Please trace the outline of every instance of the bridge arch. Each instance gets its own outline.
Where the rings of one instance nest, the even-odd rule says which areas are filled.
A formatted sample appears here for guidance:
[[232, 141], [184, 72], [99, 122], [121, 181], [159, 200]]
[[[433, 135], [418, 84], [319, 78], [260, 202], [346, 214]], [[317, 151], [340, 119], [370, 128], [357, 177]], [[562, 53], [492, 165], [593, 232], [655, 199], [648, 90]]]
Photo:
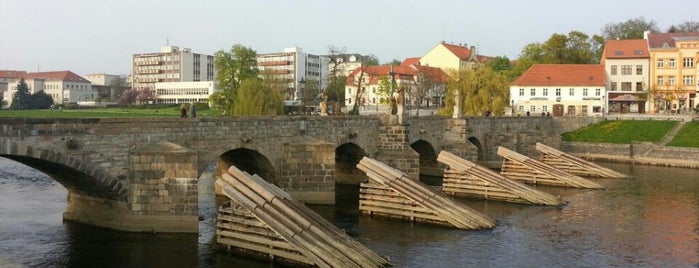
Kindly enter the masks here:
[[355, 167], [363, 157], [368, 155], [364, 149], [353, 143], [344, 143], [335, 148], [335, 171], [336, 183], [343, 184], [355, 184], [357, 185], [365, 179], [365, 174]]
[[420, 181], [424, 182], [431, 185], [440, 185], [442, 178], [443, 174], [443, 170], [437, 160], [437, 153], [432, 145], [428, 142], [424, 140], [418, 140], [409, 145], [413, 150], [419, 154], [419, 163], [420, 167], [419, 171], [420, 177]]
[[258, 151], [246, 148], [239, 148], [230, 150], [220, 155], [216, 161], [220, 168], [227, 168], [233, 165], [241, 170], [251, 174], [256, 174], [271, 183], [276, 185], [278, 180], [278, 175], [271, 161], [265, 156]]
[[484, 159], [484, 154], [483, 147], [481, 143], [478, 138], [472, 136], [468, 138], [468, 141], [472, 144], [477, 147], [477, 161], [483, 161]]

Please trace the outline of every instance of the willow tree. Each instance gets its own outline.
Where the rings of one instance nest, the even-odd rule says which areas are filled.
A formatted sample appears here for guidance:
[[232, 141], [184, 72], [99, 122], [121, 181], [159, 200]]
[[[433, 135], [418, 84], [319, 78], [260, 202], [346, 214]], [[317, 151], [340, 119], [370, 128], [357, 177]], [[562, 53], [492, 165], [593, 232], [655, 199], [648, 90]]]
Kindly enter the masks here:
[[470, 116], [482, 115], [488, 112], [494, 115], [502, 115], [509, 102], [509, 88], [505, 78], [501, 75], [488, 68], [480, 68], [475, 70], [468, 70], [452, 71], [450, 74], [450, 80], [447, 86], [446, 107], [439, 112], [443, 115], [451, 115], [455, 105], [455, 96], [458, 90], [461, 94], [461, 105], [463, 115], [472, 115]]
[[283, 114], [283, 106], [282, 95], [275, 89], [268, 84], [259, 79], [246, 79], [239, 85], [235, 99], [236, 104], [233, 108], [232, 113], [235, 116], [271, 115], [279, 115]]
[[216, 71], [216, 86], [219, 91], [210, 96], [209, 100], [212, 104], [212, 108], [219, 114], [232, 114], [235, 105], [235, 101], [238, 89], [245, 80], [250, 79], [257, 79], [258, 73], [256, 55], [256, 51], [238, 44], [236, 44], [228, 51], [221, 50], [215, 53], [214, 63]]

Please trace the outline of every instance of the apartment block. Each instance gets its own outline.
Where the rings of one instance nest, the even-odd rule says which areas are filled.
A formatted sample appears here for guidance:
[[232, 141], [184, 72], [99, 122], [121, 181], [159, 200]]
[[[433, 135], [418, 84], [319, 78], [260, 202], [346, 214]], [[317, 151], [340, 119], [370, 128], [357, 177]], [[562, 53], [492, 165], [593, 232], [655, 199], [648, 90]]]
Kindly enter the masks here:
[[[257, 54], [257, 66], [261, 75], [272, 81], [277, 81], [276, 85], [284, 92], [284, 98], [286, 105], [297, 105], [301, 101], [309, 98], [310, 92], [317, 94], [321, 92], [327, 85], [328, 69], [329, 58], [303, 52], [301, 48], [295, 47], [291, 48], [285, 48], [282, 52]], [[305, 94], [302, 90], [308, 90]]]
[[161, 48], [160, 52], [153, 53], [133, 54], [131, 79], [133, 89], [142, 90], [146, 89], [151, 90], [155, 90], [155, 83], [162, 82], [182, 82], [213, 81], [215, 76], [214, 61], [214, 56], [202, 54], [194, 53], [188, 48], [180, 48], [176, 46], [166, 46]]
[[651, 84], [650, 91], [651, 111], [661, 113], [687, 113], [697, 105], [697, 78], [699, 74], [697, 64], [699, 60], [699, 32], [690, 32], [688, 33], [646, 33], [644, 37], [647, 41], [651, 56], [650, 60], [651, 68], [650, 76]]

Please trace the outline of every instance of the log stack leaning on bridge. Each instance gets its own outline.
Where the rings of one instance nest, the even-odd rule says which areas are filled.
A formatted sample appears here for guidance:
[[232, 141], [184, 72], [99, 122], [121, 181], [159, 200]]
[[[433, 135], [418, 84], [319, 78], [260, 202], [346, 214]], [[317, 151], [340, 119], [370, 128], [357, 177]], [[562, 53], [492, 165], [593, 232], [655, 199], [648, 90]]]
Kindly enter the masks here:
[[536, 143], [536, 150], [542, 153], [540, 159], [543, 162], [569, 173], [581, 176], [591, 177], [614, 178], [629, 178], [630, 176], [596, 164], [579, 158], [568, 154], [545, 145], [541, 143]]
[[512, 180], [494, 171], [461, 158], [451, 153], [445, 151], [441, 151], [436, 160], [449, 166], [445, 171], [442, 189], [445, 193], [459, 196], [472, 197], [479, 197], [491, 200], [540, 205], [560, 205], [564, 202], [558, 197], [535, 189], [518, 182]]
[[357, 164], [357, 168], [366, 173], [371, 182], [361, 183], [360, 196], [360, 210], [366, 214], [375, 215], [436, 223], [456, 227], [462, 229], [473, 229], [492, 228], [495, 224], [494, 220], [485, 215], [449, 198], [445, 195], [430, 188], [426, 185], [407, 176], [402, 172], [374, 159], [365, 157]]
[[[255, 251], [270, 258], [279, 257], [309, 265], [320, 267], [385, 267], [391, 265], [388, 261], [352, 238], [300, 202], [294, 200], [285, 192], [256, 175], [252, 176], [232, 166], [222, 175], [222, 179], [216, 182], [224, 194], [236, 204], [229, 209], [222, 209], [217, 226], [217, 242], [246, 251]], [[236, 211], [235, 207], [244, 208], [244, 212]], [[260, 221], [248, 224], [254, 217]]]
[[579, 188], [598, 189], [604, 188], [600, 184], [567, 172], [558, 169], [554, 167], [534, 159], [528, 157], [503, 147], [498, 147], [497, 154], [504, 158], [500, 173], [505, 176], [512, 179], [528, 183]]

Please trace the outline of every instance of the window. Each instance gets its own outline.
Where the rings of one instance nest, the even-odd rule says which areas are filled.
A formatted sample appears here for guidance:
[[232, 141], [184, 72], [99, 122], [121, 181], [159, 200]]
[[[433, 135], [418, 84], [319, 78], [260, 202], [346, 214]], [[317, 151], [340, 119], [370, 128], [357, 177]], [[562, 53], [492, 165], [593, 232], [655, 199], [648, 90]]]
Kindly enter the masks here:
[[531, 105], [530, 108], [530, 112], [535, 112], [536, 110], [536, 106], [535, 105]]
[[617, 82], [611, 82], [610, 90], [613, 91], [617, 91]]
[[347, 88], [348, 94], [352, 94], [352, 89], [351, 88]]
[[675, 85], [676, 85], [675, 76], [668, 76], [668, 85], [672, 86]]
[[673, 57], [671, 60], [670, 58], [668, 62], [669, 68], [675, 68], [676, 66], [676, 61]]
[[683, 59], [683, 67], [688, 68], [692, 68], [694, 66], [693, 62], [694, 58], [688, 57]]
[[612, 65], [611, 68], [611, 75], [617, 75], [617, 65]]
[[581, 108], [581, 111], [582, 115], [587, 115], [588, 107], [587, 105], [583, 105]]
[[519, 90], [519, 96], [524, 96], [524, 93], [525, 89], [521, 88]]
[[557, 96], [561, 96], [561, 89], [559, 88], [557, 88], [555, 94]]
[[684, 75], [683, 78], [683, 85], [690, 86], [694, 84], [694, 76], [692, 75]]
[[643, 91], [643, 83], [641, 82], [636, 82], [636, 91]]
[[574, 96], [574, 90], [575, 89], [571, 88], [569, 90], [569, 96]]
[[587, 97], [588, 95], [588, 88], [583, 88], [583, 97]]
[[664, 60], [662, 59], [658, 59], [657, 62], [657, 68], [664, 68]]
[[631, 75], [632, 73], [632, 66], [630, 65], [622, 65], [621, 70], [621, 74], [624, 75]]
[[643, 66], [641, 65], [636, 65], [636, 75], [643, 75]]
[[631, 91], [632, 89], [632, 83], [630, 82], [622, 82], [621, 85], [621, 90], [624, 91]]
[[545, 88], [543, 89], [542, 90], [542, 95], [544, 96], [548, 96], [548, 90], [549, 89]]
[[518, 110], [519, 111], [524, 111], [524, 105], [519, 105]]
[[350, 98], [348, 98], [348, 104], [352, 104], [352, 99]]
[[530, 96], [535, 96], [536, 91], [533, 87], [531, 90], [530, 88]]
[[657, 80], [656, 83], [659, 87], [660, 86], [664, 85], [664, 77], [662, 76], [657, 76]]
[[599, 88], [595, 90], [595, 95], [597, 96], [601, 96], [601, 88], [600, 90]]
[[543, 106], [542, 107], [542, 111], [544, 112], [548, 112], [548, 107], [549, 106], [545, 105]]

